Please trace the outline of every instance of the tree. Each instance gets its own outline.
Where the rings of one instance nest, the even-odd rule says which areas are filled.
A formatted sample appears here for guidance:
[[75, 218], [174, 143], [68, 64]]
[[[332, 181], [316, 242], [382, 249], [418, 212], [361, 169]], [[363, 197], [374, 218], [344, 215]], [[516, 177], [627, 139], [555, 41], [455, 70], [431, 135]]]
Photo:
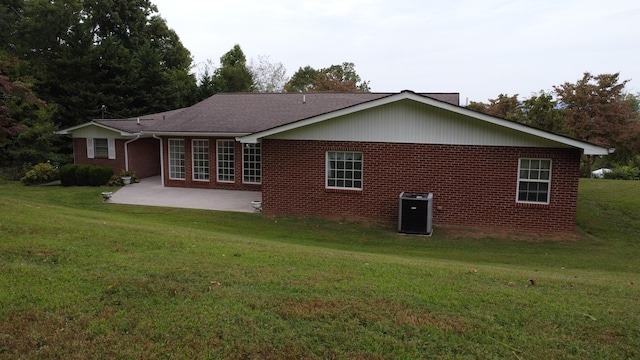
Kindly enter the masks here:
[[319, 91], [354, 92], [370, 92], [369, 82], [361, 80], [360, 76], [356, 73], [354, 63], [345, 62], [340, 65], [334, 65], [320, 70], [316, 70], [308, 66], [301, 68], [296, 72], [285, 86], [285, 91], [290, 92]]
[[490, 99], [489, 104], [485, 112], [490, 115], [507, 119], [514, 120], [519, 117], [520, 110], [520, 103], [518, 99], [518, 94], [511, 96], [505, 94], [501, 94], [495, 99]]
[[223, 55], [220, 59], [221, 68], [216, 69], [215, 77], [218, 78], [213, 81], [218, 87], [216, 92], [249, 92], [252, 90], [253, 82], [253, 76], [246, 64], [246, 58], [238, 43], [231, 50]]
[[638, 112], [633, 110], [635, 106], [632, 98], [628, 98], [624, 91], [627, 80], [620, 82], [619, 73], [595, 75], [585, 72], [582, 78], [575, 83], [566, 82], [558, 86], [554, 86], [554, 90], [567, 114], [567, 123], [571, 128], [574, 135], [580, 139], [602, 145], [614, 147], [616, 150], [612, 157], [619, 162], [627, 161], [640, 152], [640, 125]]
[[269, 57], [265, 55], [266, 56], [258, 56], [258, 61], [251, 60], [249, 67], [254, 79], [253, 87], [253, 91], [258, 92], [266, 92], [273, 93], [282, 92], [286, 83], [288, 82], [286, 75], [286, 70], [282, 63], [273, 63], [269, 61]]
[[521, 123], [537, 128], [563, 135], [571, 135], [571, 132], [566, 123], [566, 113], [553, 98], [552, 94], [541, 91], [537, 95], [533, 95], [522, 102], [515, 120]]
[[157, 112], [187, 106], [195, 102], [197, 89], [195, 77], [190, 74], [191, 58], [189, 51], [182, 45], [176, 33], [168, 28], [165, 21], [157, 15], [157, 8], [147, 0], [76, 0], [60, 1], [38, 0], [22, 1], [23, 6], [15, 26], [21, 30], [11, 41], [13, 54], [29, 61], [36, 79], [34, 90], [48, 103], [56, 105], [57, 111], [53, 118], [55, 122], [63, 127], [75, 125], [97, 117], [102, 106], [106, 105], [114, 116], [125, 117]]
[[571, 133], [566, 124], [566, 116], [564, 110], [559, 107], [557, 101], [553, 100], [553, 95], [542, 91], [536, 95], [532, 95], [530, 98], [520, 101], [517, 94], [512, 96], [501, 94], [495, 99], [490, 99], [488, 104], [480, 102], [471, 102], [468, 108], [472, 110], [518, 122], [530, 126], [548, 131], [566, 135]]
[[306, 92], [314, 90], [315, 83], [319, 73], [319, 71], [309, 66], [303, 67], [305, 68], [300, 67], [294, 74], [286, 84], [284, 88], [286, 92]]
[[50, 118], [52, 112], [50, 107], [45, 102], [38, 98], [32, 90], [32, 86], [27, 78], [19, 75], [21, 67], [25, 66], [23, 62], [13, 57], [8, 56], [0, 51], [0, 163], [4, 171], [11, 168], [16, 169], [11, 175], [18, 179], [21, 175], [20, 171], [24, 164], [33, 164], [50, 160], [59, 163], [63, 158], [56, 154], [55, 143], [58, 138], [54, 133], [55, 128]]

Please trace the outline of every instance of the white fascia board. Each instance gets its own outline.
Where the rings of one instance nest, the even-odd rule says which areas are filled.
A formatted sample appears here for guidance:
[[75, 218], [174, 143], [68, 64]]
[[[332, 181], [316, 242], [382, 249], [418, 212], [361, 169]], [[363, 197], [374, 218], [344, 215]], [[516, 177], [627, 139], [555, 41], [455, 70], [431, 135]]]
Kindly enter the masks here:
[[166, 136], [189, 137], [216, 137], [233, 138], [237, 138], [249, 135], [251, 133], [235, 133], [213, 132], [177, 132], [147, 131], [143, 131], [140, 133], [144, 135], [157, 136]]
[[243, 143], [257, 143], [262, 138], [327, 120], [341, 116], [403, 100], [408, 99], [473, 118], [499, 126], [525, 133], [572, 147], [583, 149], [584, 155], [606, 155], [613, 153], [614, 149], [609, 148], [567, 137], [531, 127], [515, 122], [470, 110], [466, 108], [443, 102], [405, 90], [403, 92], [329, 113], [305, 119], [278, 127], [255, 133], [242, 137], [237, 140]]
[[87, 123], [86, 123], [65, 129], [61, 130], [55, 132], [55, 134], [64, 135], [70, 135], [76, 130], [87, 127], [91, 126], [95, 126], [110, 131], [118, 133], [120, 136], [129, 137], [139, 135], [139, 133], [132, 133], [124, 131], [111, 127], [92, 121]]

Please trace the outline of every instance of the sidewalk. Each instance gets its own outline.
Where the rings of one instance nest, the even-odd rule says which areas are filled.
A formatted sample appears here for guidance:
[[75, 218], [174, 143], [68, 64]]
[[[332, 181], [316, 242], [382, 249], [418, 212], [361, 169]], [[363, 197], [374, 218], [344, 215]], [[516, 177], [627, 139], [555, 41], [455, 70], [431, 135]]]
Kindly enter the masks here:
[[160, 176], [145, 178], [138, 183], [125, 186], [114, 192], [109, 202], [111, 203], [137, 205], [155, 206], [212, 210], [244, 212], [256, 212], [251, 205], [251, 201], [257, 200], [261, 200], [261, 192], [255, 191], [242, 191], [164, 187], [162, 186]]

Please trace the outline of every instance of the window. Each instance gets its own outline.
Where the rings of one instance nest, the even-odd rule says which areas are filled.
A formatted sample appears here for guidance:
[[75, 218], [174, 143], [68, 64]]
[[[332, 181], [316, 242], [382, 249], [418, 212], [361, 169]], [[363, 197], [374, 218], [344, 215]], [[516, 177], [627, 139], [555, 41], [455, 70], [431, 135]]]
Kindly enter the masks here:
[[329, 188], [352, 189], [362, 189], [362, 164], [363, 154], [360, 152], [344, 151], [329, 151], [327, 154], [327, 182], [326, 186]]
[[192, 156], [193, 180], [206, 181], [210, 179], [209, 156], [209, 140], [192, 140]]
[[169, 139], [169, 179], [185, 179], [185, 145], [184, 140], [180, 139]]
[[116, 159], [115, 139], [111, 138], [87, 138], [87, 157], [91, 159], [96, 158], [101, 158]]
[[552, 163], [551, 159], [534, 159], [522, 158], [519, 162], [519, 172], [517, 198], [517, 202], [536, 203], [541, 203], [548, 204], [550, 200], [551, 167]]
[[243, 148], [243, 182], [250, 183], [261, 184], [261, 144], [246, 144]]
[[235, 168], [234, 154], [234, 147], [235, 143], [234, 140], [217, 140], [217, 180], [221, 182], [234, 182], [235, 180], [234, 172]]
[[109, 149], [108, 140], [105, 138], [95, 138], [94, 141], [94, 155], [97, 159], [98, 157], [102, 158], [107, 158], [109, 154]]

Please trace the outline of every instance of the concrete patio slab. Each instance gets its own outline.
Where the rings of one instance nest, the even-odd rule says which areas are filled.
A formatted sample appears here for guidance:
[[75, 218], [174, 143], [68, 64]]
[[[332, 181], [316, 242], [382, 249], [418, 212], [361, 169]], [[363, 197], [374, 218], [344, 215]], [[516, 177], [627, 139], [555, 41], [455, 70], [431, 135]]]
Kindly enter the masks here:
[[114, 192], [109, 202], [111, 203], [137, 205], [155, 206], [212, 210], [244, 212], [253, 212], [257, 211], [251, 205], [251, 201], [262, 199], [261, 192], [255, 191], [237, 191], [227, 190], [163, 187], [159, 176], [143, 179], [138, 183], [125, 186]]

